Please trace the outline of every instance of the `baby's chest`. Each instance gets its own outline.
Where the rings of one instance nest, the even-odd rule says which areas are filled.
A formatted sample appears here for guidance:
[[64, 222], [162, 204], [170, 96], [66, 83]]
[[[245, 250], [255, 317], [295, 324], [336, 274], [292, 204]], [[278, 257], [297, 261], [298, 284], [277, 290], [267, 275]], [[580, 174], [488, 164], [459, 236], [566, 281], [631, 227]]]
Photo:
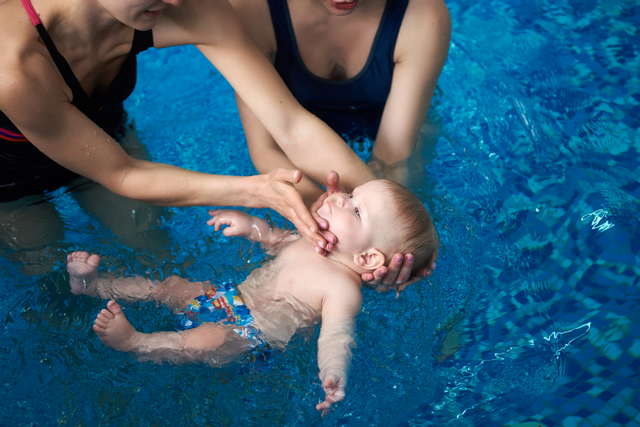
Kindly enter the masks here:
[[310, 306], [315, 310], [320, 310], [327, 288], [330, 284], [323, 275], [321, 271], [310, 260], [302, 258], [298, 256], [294, 256], [290, 258], [283, 258], [278, 275], [276, 279], [274, 298], [279, 299], [291, 294], [298, 300]]

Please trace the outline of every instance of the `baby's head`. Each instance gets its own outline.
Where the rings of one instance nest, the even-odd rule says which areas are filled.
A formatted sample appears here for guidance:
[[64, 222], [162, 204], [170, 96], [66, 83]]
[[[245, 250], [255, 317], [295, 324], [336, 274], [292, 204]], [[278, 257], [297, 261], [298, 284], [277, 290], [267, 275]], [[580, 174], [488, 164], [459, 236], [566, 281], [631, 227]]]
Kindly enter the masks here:
[[394, 182], [386, 180], [374, 180], [356, 188], [351, 194], [337, 193], [329, 196], [317, 213], [329, 222], [329, 230], [335, 234], [339, 241], [331, 253], [347, 265], [350, 259], [360, 272], [369, 271], [388, 264], [395, 253], [412, 253], [414, 257], [413, 272], [426, 265], [439, 243], [438, 237], [432, 220], [428, 212], [420, 200], [406, 188]]

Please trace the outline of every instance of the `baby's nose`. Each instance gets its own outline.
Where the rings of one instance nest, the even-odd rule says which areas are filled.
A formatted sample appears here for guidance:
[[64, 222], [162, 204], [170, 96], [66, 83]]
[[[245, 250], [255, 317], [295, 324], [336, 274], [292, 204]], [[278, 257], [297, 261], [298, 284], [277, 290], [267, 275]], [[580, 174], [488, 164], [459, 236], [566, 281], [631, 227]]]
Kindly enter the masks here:
[[336, 202], [337, 206], [341, 208], [344, 207], [345, 203], [345, 199], [342, 197], [337, 197]]

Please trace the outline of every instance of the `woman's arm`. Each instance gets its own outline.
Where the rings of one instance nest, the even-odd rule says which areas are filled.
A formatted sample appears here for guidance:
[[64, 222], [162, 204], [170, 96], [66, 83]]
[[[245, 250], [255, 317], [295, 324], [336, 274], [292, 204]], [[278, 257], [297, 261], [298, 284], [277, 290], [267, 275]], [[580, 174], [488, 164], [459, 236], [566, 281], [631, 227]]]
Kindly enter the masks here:
[[382, 176], [392, 179], [398, 174], [398, 169], [406, 168], [406, 160], [412, 153], [421, 127], [425, 120], [438, 79], [447, 57], [451, 33], [451, 25], [449, 13], [443, 0], [431, 0], [423, 1], [411, 0], [407, 8], [398, 37], [394, 53], [395, 68], [393, 74], [391, 90], [385, 106], [373, 151], [370, 165], [374, 171], [380, 171]]
[[[277, 144], [266, 129], [260, 122], [243, 101], [240, 97], [236, 96], [237, 105], [245, 134], [250, 155], [255, 168], [261, 173], [267, 173], [274, 168], [296, 169], [296, 167]], [[319, 198], [324, 192], [320, 186], [313, 180], [304, 174], [302, 180], [295, 186], [302, 196], [306, 205], [309, 206]]]
[[[267, 175], [244, 177], [219, 176], [190, 171], [169, 165], [133, 159], [126, 154], [120, 145], [70, 103], [71, 95], [67, 86], [62, 83], [59, 74], [41, 54], [26, 57], [24, 67], [0, 69], [0, 108], [31, 142], [43, 153], [62, 166], [99, 183], [119, 195], [163, 206], [232, 205], [251, 207], [268, 207], [276, 210], [296, 225], [300, 233], [316, 245], [320, 242], [325, 245], [324, 238], [315, 232], [317, 226], [293, 186], [302, 176], [300, 172], [279, 170]], [[9, 85], [1, 82], [14, 82]]]
[[172, 7], [166, 10], [154, 32], [155, 45], [159, 47], [180, 44], [194, 44], [226, 78], [238, 94], [269, 132], [289, 159], [315, 181], [322, 181], [329, 171], [334, 169], [339, 171], [347, 188], [353, 188], [374, 178], [367, 167], [339, 136], [320, 120], [305, 110], [293, 97], [271, 64], [248, 37], [234, 11], [226, 0], [185, 0], [180, 7]]

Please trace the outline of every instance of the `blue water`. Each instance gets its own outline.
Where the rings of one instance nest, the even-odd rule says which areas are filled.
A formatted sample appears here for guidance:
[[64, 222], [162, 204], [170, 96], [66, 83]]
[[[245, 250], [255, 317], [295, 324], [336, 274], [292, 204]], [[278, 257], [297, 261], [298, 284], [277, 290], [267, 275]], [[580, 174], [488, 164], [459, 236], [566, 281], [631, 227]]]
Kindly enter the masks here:
[[[1, 248], [0, 261], [4, 299], [0, 305], [0, 361], [0, 422], [21, 425], [212, 425], [510, 426], [532, 420], [546, 426], [640, 426], [640, 292], [640, 107], [640, 5], [633, 1], [447, 1], [453, 24], [451, 48], [416, 155], [411, 159], [411, 189], [425, 201], [437, 222], [443, 244], [436, 274], [426, 282], [408, 289], [399, 299], [366, 291], [347, 398], [322, 420], [313, 407], [323, 397], [316, 373], [316, 338], [295, 337], [286, 353], [274, 357], [270, 366], [214, 369], [198, 364], [177, 366], [140, 363], [134, 357], [106, 349], [90, 328], [104, 301], [70, 294], [63, 259], [70, 250], [84, 249], [104, 255], [104, 270], [160, 278], [173, 273], [199, 280], [241, 280], [264, 258], [258, 246], [214, 234], [205, 224], [207, 208], [167, 209], [155, 213], [158, 225], [125, 239], [77, 202], [82, 189], [61, 189], [48, 196], [64, 222], [64, 239], [37, 250], [47, 254], [26, 263], [15, 260], [22, 252]], [[210, 173], [241, 175], [254, 174], [229, 85], [193, 47], [149, 51], [140, 56], [138, 87], [126, 104], [134, 129], [152, 159]], [[167, 309], [145, 303], [125, 305], [132, 324], [144, 332], [171, 329], [173, 320]], [[125, 211], [122, 216], [136, 221], [143, 215]], [[367, 145], [355, 147], [366, 157]]]

